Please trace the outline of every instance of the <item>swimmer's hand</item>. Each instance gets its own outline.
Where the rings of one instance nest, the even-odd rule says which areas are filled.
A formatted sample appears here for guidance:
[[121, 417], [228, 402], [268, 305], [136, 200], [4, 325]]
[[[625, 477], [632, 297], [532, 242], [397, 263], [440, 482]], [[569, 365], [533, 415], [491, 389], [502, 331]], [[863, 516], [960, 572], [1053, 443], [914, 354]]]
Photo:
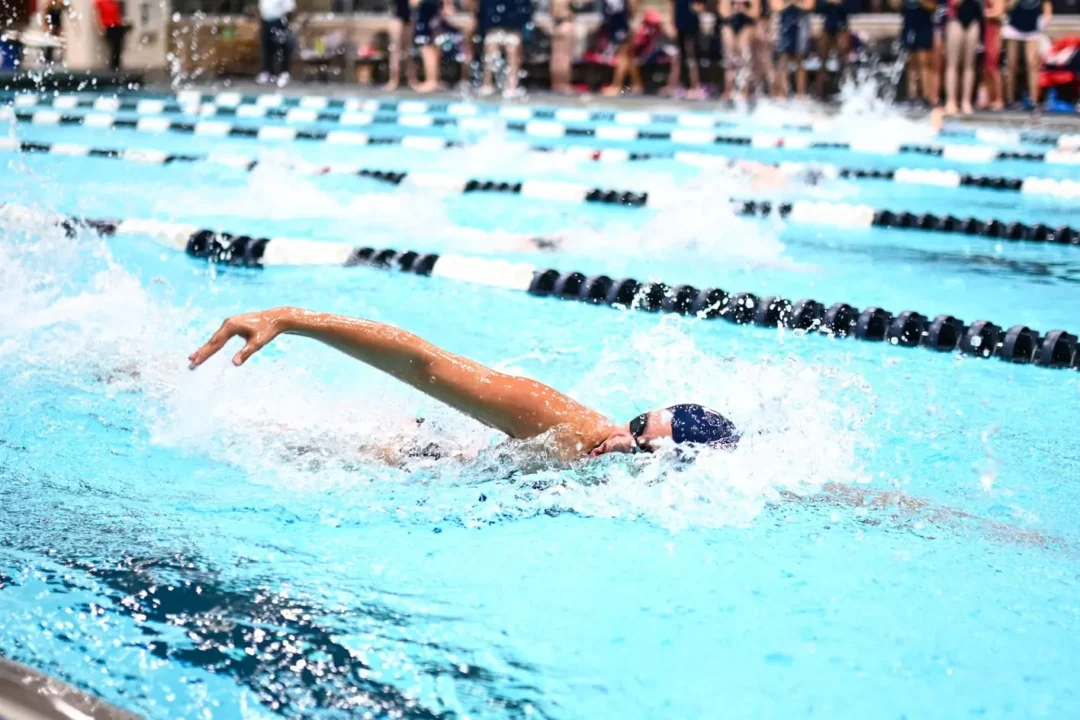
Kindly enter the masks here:
[[190, 369], [195, 369], [224, 347], [227, 342], [234, 337], [242, 337], [247, 343], [233, 358], [233, 364], [239, 366], [246, 362], [250, 357], [288, 329], [287, 317], [289, 309], [280, 308], [229, 317], [204, 345], [189, 356]]

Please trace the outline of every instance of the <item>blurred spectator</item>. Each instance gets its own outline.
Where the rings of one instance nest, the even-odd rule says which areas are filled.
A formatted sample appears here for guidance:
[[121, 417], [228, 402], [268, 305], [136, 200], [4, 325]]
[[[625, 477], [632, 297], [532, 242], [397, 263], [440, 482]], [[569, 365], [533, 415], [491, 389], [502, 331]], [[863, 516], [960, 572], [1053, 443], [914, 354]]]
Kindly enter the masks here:
[[260, 84], [275, 82], [281, 87], [288, 83], [292, 44], [289, 22], [289, 14], [295, 10], [295, 0], [259, 0], [262, 59], [262, 71], [256, 78], [256, 82]]
[[1005, 0], [986, 0], [985, 10], [984, 43], [984, 84], [986, 91], [986, 99], [987, 107], [992, 110], [1002, 110], [1004, 105], [1002, 80], [1000, 70], [1001, 32], [1005, 9]]
[[[478, 31], [477, 13], [478, 9], [474, 5], [474, 0], [461, 0], [455, 5], [454, 0], [448, 0], [444, 5], [443, 31], [447, 33], [453, 44], [458, 50], [457, 58], [461, 65], [461, 74], [459, 82], [464, 86], [471, 85], [474, 66], [474, 58], [475, 46], [478, 42], [482, 42], [483, 33]], [[453, 14], [459, 8], [463, 15], [460, 25], [456, 25], [450, 21], [449, 15]]]
[[822, 16], [822, 32], [818, 40], [818, 52], [821, 64], [815, 79], [815, 95], [824, 101], [828, 74], [827, 65], [831, 52], [836, 51], [839, 77], [843, 78], [848, 55], [851, 49], [851, 36], [849, 28], [849, 9], [847, 0], [818, 0], [815, 11]]
[[408, 0], [395, 0], [392, 10], [388, 31], [389, 36], [388, 57], [388, 80], [384, 89], [391, 91], [396, 90], [400, 84], [401, 66], [403, 59], [406, 64], [406, 79], [410, 86], [417, 84], [415, 65], [412, 60], [411, 48], [412, 44], [412, 9]]
[[726, 24], [722, 43], [725, 54], [725, 88], [723, 99], [730, 100], [737, 81], [742, 84], [742, 94], [744, 98], [748, 96], [750, 80], [746, 75], [750, 64], [754, 38], [754, 29], [760, 14], [760, 0], [720, 0], [720, 20]]
[[789, 83], [790, 64], [794, 64], [796, 80], [796, 97], [804, 100], [806, 96], [807, 74], [804, 65], [810, 47], [810, 12], [813, 8], [813, 0], [771, 0], [778, 27], [776, 48], [779, 59], [774, 86], [774, 94], [781, 98], [787, 98], [790, 92]]
[[442, 50], [439, 44], [439, 37], [443, 31], [444, 0], [412, 0], [417, 4], [414, 31], [415, 44], [419, 45], [424, 74], [424, 81], [413, 86], [416, 92], [432, 92], [439, 87]]
[[550, 73], [552, 91], [559, 93], [569, 93], [572, 89], [572, 71], [574, 34], [572, 6], [570, 0], [551, 0], [550, 12], [552, 21], [551, 40]]
[[[42, 15], [42, 29], [46, 34], [58, 38], [62, 36], [63, 15], [66, 9], [63, 0], [48, 0]], [[52, 63], [54, 60], [54, 54], [55, 48], [47, 45], [44, 49], [44, 59], [46, 63]]]
[[527, 25], [531, 25], [533, 9], [531, 0], [479, 0], [478, 31], [484, 38], [484, 60], [483, 83], [480, 89], [480, 95], [489, 95], [494, 92], [493, 78], [496, 64], [500, 59], [500, 49], [506, 52], [506, 77], [503, 92], [510, 97], [517, 93], [523, 53], [523, 33]]
[[680, 91], [682, 64], [686, 64], [687, 70], [689, 97], [696, 99], [705, 99], [700, 83], [700, 56], [701, 33], [700, 13], [704, 11], [704, 5], [698, 0], [673, 0], [673, 21], [676, 33], [676, 54], [673, 59], [667, 85], [661, 92], [666, 95], [673, 95]]
[[95, 6], [99, 29], [102, 33], [109, 49], [109, 68], [113, 71], [120, 70], [124, 41], [128, 28], [124, 22], [120, 6], [117, 0], [95, 0]]
[[902, 9], [903, 19], [901, 35], [902, 45], [907, 51], [908, 97], [913, 100], [917, 97], [916, 85], [921, 86], [922, 97], [927, 104], [933, 106], [937, 91], [937, 82], [933, 72], [933, 65], [931, 55], [933, 47], [935, 0], [902, 0]]
[[946, 25], [950, 3], [956, 0], [936, 0], [936, 6], [933, 13], [934, 24], [933, 43], [930, 55], [930, 101], [933, 106], [937, 106], [941, 101], [941, 93], [942, 81], [945, 71], [945, 39]]
[[616, 61], [612, 83], [603, 89], [604, 95], [617, 95], [623, 91], [626, 75], [630, 75], [632, 93], [641, 94], [644, 88], [636, 60], [633, 56], [630, 34], [631, 24], [636, 13], [636, 0], [603, 0], [603, 13], [602, 30], [610, 43], [616, 47]]
[[1005, 94], [1007, 102], [1011, 104], [1016, 101], [1016, 86], [1018, 61], [1021, 51], [1024, 55], [1028, 80], [1028, 95], [1032, 107], [1037, 106], [1039, 100], [1040, 40], [1043, 30], [1049, 23], [1052, 17], [1052, 8], [1049, 0], [1011, 0], [1011, 6], [1006, 23], [1002, 31], [1002, 37], [1007, 41], [1007, 69], [1005, 85]]
[[[949, 7], [949, 15], [946, 26], [946, 52], [947, 62], [945, 79], [946, 101], [944, 111], [946, 115], [955, 115], [959, 110], [965, 115], [970, 115], [973, 110], [972, 105], [975, 81], [975, 61], [981, 26], [984, 15], [983, 0], [954, 0]], [[957, 93], [962, 74], [961, 94], [958, 101]]]

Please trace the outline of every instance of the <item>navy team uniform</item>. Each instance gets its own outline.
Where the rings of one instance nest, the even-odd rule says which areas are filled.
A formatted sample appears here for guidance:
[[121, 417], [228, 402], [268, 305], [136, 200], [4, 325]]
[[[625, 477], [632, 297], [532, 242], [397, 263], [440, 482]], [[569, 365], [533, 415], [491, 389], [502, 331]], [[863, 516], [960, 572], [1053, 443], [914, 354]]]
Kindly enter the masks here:
[[603, 0], [603, 15], [602, 28], [609, 41], [616, 45], [621, 45], [627, 41], [629, 30], [629, 11], [627, 5], [627, 0]]
[[903, 20], [902, 37], [904, 47], [910, 51], [919, 51], [930, 50], [933, 46], [934, 24], [934, 13], [923, 6], [919, 0], [904, 0], [903, 9]]
[[810, 24], [809, 13], [800, 7], [793, 5], [789, 5], [780, 10], [778, 17], [779, 29], [777, 36], [777, 51], [781, 54], [805, 57], [809, 50], [810, 32]]

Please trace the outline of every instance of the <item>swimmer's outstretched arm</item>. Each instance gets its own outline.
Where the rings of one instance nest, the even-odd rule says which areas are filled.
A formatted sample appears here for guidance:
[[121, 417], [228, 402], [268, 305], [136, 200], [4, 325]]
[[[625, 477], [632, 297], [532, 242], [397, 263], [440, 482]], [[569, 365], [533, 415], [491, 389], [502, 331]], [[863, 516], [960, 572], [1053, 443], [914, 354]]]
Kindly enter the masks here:
[[297, 308], [286, 307], [229, 317], [209, 340], [189, 357], [193, 370], [221, 349], [233, 337], [240, 336], [247, 342], [232, 360], [237, 367], [281, 334], [299, 335], [317, 340], [393, 376], [426, 394], [514, 438], [530, 438], [559, 427], [554, 438], [562, 455], [573, 457], [588, 452], [610, 434], [613, 424], [601, 414], [586, 407], [554, 389], [535, 381], [498, 372], [461, 356], [446, 351], [406, 331], [374, 321], [313, 312]]

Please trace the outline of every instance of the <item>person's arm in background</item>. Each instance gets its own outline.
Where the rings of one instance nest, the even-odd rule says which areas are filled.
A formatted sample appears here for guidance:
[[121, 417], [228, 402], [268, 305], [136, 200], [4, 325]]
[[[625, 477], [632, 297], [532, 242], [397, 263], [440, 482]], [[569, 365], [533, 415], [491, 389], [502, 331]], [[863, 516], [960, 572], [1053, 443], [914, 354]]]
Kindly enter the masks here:
[[1040, 30], [1044, 30], [1049, 26], [1053, 16], [1053, 8], [1051, 0], [1044, 0], [1042, 7], [1042, 13], [1040, 19], [1039, 26]]
[[247, 343], [233, 358], [234, 365], [240, 365], [281, 334], [292, 334], [317, 340], [377, 369], [493, 428], [519, 439], [534, 437], [560, 426], [567, 430], [555, 439], [564, 455], [572, 455], [613, 425], [607, 418], [549, 387], [533, 380], [501, 373], [461, 356], [446, 351], [406, 331], [377, 322], [286, 307], [228, 318], [211, 338], [188, 358], [193, 370], [221, 349], [233, 337], [242, 337]]
[[795, 4], [802, 9], [807, 12], [813, 12], [815, 7], [815, 0], [795, 0]]

